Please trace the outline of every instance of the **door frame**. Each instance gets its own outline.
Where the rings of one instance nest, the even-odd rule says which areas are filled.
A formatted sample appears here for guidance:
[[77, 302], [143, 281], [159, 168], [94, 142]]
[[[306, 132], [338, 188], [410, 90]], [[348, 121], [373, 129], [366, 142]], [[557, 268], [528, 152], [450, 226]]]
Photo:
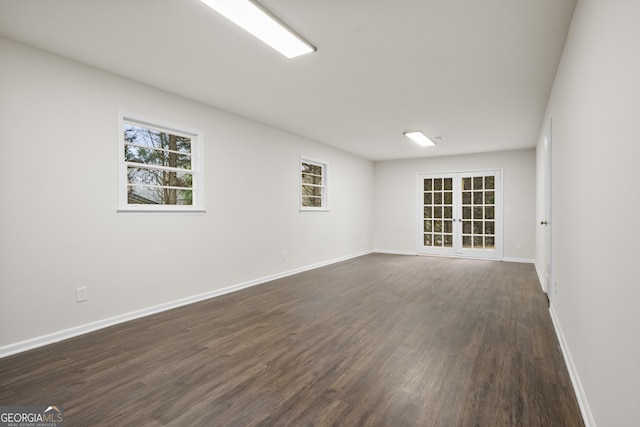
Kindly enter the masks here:
[[547, 295], [550, 301], [553, 301], [556, 291], [553, 267], [552, 246], [552, 227], [553, 225], [552, 216], [552, 130], [553, 126], [552, 119], [549, 117], [548, 127], [544, 137], [545, 149], [545, 169], [544, 184], [545, 192], [544, 201], [545, 205], [544, 210], [544, 218], [540, 224], [545, 227], [545, 262], [547, 286]]
[[[449, 256], [463, 258], [502, 260], [504, 251], [504, 225], [503, 178], [504, 174], [502, 168], [489, 168], [485, 169], [465, 170], [451, 172], [426, 172], [416, 174], [416, 181], [416, 253], [420, 255]], [[468, 175], [479, 176], [485, 174], [496, 174], [497, 181], [495, 192], [495, 251], [478, 251], [462, 248], [461, 230], [462, 222], [462, 199], [461, 178]], [[453, 209], [454, 220], [453, 225], [453, 248], [435, 247], [428, 252], [424, 251], [424, 226], [423, 222], [424, 216], [424, 178], [446, 178], [453, 177], [454, 204]]]

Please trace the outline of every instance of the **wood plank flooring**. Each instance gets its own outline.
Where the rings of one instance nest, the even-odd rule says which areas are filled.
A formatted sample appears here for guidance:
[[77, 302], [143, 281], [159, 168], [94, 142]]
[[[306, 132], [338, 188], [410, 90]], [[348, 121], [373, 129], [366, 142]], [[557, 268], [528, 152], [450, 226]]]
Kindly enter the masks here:
[[479, 426], [584, 426], [551, 323], [545, 299], [532, 264], [378, 254], [372, 254], [123, 324], [0, 360], [0, 405], [62, 405], [67, 426]]

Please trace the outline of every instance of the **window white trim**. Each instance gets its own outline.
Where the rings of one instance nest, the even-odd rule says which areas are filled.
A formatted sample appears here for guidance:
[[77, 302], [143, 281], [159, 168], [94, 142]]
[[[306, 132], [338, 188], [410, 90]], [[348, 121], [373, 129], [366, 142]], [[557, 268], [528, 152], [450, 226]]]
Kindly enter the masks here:
[[[328, 195], [328, 166], [326, 162], [314, 160], [307, 156], [301, 156], [298, 167], [299, 187], [299, 208], [300, 212], [329, 212]], [[308, 173], [304, 172], [304, 165], [309, 165], [320, 168], [320, 173], [318, 174]], [[305, 204], [305, 200], [310, 198], [314, 198], [320, 200], [320, 206], [310, 206]], [[316, 188], [321, 194], [317, 196], [310, 196], [309, 194], [305, 194], [305, 188]], [[304, 181], [304, 176], [320, 178], [319, 182], [312, 183]]]
[[[190, 129], [186, 127], [172, 124], [160, 120], [147, 118], [141, 116], [120, 111], [118, 115], [118, 135], [117, 152], [118, 174], [118, 195], [117, 212], [205, 212], [204, 201], [204, 136], [202, 131]], [[146, 148], [138, 144], [132, 144], [125, 141], [125, 124], [143, 127], [190, 139], [190, 169], [186, 170], [164, 165], [156, 165], [140, 163], [127, 162], [124, 156], [126, 146]], [[148, 204], [129, 204], [128, 190], [130, 186], [127, 173], [129, 167], [184, 173], [192, 177], [191, 188], [192, 199], [190, 205]], [[166, 185], [155, 185], [156, 188], [176, 189], [178, 190], [183, 188]], [[169, 153], [184, 154], [167, 149], [154, 148], [154, 150]], [[145, 187], [143, 183], [138, 187]]]

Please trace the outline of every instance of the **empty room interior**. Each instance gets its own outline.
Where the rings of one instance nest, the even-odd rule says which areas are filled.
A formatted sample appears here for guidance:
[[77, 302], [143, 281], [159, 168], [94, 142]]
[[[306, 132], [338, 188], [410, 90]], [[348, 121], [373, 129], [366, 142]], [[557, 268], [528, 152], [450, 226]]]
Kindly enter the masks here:
[[[634, 265], [640, 255], [638, 164], [640, 157], [640, 2], [631, 0], [403, 0], [399, 1], [219, 0], [0, 0], [0, 407], [57, 406], [69, 425], [192, 425], [551, 426], [630, 427], [639, 425], [640, 289]], [[249, 15], [293, 37], [286, 52], [248, 31], [239, 20]]]

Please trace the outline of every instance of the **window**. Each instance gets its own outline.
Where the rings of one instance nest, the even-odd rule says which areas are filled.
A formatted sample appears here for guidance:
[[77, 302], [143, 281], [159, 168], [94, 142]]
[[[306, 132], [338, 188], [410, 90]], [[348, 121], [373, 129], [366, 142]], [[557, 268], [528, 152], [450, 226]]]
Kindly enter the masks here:
[[301, 161], [301, 210], [309, 210], [324, 211], [328, 210], [327, 203], [326, 169], [326, 164], [302, 158]]
[[121, 116], [120, 123], [119, 178], [119, 210], [128, 211], [203, 211], [202, 188], [202, 168], [199, 161], [202, 154], [202, 135], [198, 132], [179, 130], [173, 126], [153, 124], [149, 121], [133, 119], [127, 116]]

